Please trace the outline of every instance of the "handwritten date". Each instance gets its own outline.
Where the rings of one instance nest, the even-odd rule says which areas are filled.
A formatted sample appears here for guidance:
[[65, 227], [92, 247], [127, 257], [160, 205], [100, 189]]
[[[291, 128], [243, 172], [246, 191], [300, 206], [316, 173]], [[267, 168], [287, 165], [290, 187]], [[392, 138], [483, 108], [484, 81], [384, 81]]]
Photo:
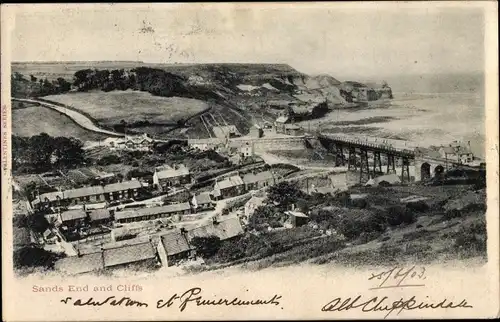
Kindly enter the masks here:
[[421, 287], [426, 285], [422, 283], [426, 278], [426, 272], [425, 267], [419, 267], [413, 266], [409, 268], [402, 268], [397, 266], [388, 270], [374, 274], [372, 273], [368, 280], [380, 281], [376, 287], [370, 288], [370, 290], [393, 288], [412, 287]]

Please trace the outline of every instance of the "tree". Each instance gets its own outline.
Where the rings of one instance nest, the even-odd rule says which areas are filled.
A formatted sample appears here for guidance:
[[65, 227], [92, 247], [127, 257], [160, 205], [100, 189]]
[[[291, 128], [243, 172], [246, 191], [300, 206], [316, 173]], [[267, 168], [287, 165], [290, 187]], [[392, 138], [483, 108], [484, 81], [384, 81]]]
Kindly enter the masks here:
[[62, 137], [58, 137], [54, 139], [54, 143], [55, 149], [54, 154], [57, 159], [56, 163], [59, 167], [66, 168], [72, 168], [76, 166], [80, 165], [84, 163], [85, 157], [83, 148], [83, 144], [80, 140], [73, 138]]
[[191, 243], [196, 249], [197, 253], [198, 253], [204, 258], [209, 258], [215, 255], [221, 246], [221, 241], [219, 237], [215, 236], [211, 235], [213, 236], [203, 237], [194, 237], [191, 242]]
[[45, 170], [51, 167], [51, 158], [54, 151], [54, 143], [52, 137], [45, 133], [41, 133], [41, 134], [33, 136], [28, 139], [28, 146], [27, 155], [30, 163], [34, 166], [36, 170]]
[[288, 207], [289, 205], [293, 204], [300, 198], [305, 198], [305, 194], [298, 188], [296, 184], [284, 181], [270, 187], [268, 193], [268, 197], [269, 201], [276, 203], [284, 207]]

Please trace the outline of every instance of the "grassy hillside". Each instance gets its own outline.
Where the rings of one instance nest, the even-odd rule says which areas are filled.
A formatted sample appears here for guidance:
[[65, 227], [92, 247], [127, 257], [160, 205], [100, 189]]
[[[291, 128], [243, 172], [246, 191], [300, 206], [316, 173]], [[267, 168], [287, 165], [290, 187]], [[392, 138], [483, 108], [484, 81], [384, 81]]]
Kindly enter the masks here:
[[131, 124], [142, 121], [146, 121], [154, 125], [176, 125], [177, 121], [187, 118], [192, 115], [206, 110], [209, 106], [204, 102], [193, 99], [177, 97], [166, 97], [154, 96], [148, 93], [128, 90], [130, 91], [118, 91], [104, 92], [100, 91], [82, 92], [46, 96], [45, 99], [68, 105], [89, 115], [100, 123], [105, 125], [112, 126], [124, 121], [128, 124]]

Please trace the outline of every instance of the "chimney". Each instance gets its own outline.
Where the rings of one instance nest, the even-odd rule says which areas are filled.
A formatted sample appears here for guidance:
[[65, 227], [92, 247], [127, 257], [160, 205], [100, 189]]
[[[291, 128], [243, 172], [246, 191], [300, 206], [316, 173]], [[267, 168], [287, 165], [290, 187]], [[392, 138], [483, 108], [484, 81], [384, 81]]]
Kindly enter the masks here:
[[291, 204], [291, 211], [294, 211], [295, 209], [295, 204], [293, 204], [295, 203]]

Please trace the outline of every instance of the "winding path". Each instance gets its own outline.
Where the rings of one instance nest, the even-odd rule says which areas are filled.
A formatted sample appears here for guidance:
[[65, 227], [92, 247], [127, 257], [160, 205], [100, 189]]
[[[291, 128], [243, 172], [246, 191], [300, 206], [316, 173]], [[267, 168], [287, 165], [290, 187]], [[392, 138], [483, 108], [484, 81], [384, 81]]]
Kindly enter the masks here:
[[30, 99], [12, 98], [13, 101], [17, 101], [21, 102], [38, 104], [42, 106], [47, 107], [54, 110], [67, 116], [81, 127], [90, 131], [98, 133], [116, 137], [122, 137], [125, 135], [115, 132], [106, 130], [99, 127], [94, 124], [93, 121], [84, 115], [74, 110], [63, 107], [34, 99]]

